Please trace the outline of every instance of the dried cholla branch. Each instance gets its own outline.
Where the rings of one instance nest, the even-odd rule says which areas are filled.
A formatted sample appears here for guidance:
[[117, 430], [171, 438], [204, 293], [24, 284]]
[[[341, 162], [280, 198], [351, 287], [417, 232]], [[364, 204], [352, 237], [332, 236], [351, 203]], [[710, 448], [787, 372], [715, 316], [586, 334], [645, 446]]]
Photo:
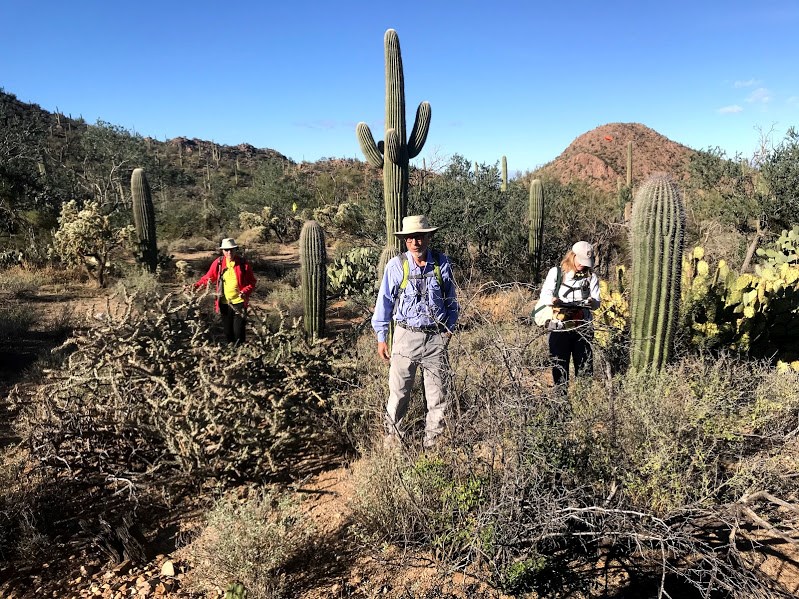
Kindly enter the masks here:
[[210, 320], [201, 308], [208, 305], [202, 296], [167, 295], [161, 298], [148, 298], [140, 310], [134, 296], [124, 297], [116, 310], [109, 309], [93, 326], [75, 336], [65, 345], [74, 348], [63, 368], [48, 372], [46, 382], [27, 401], [19, 433], [42, 463], [64, 466], [93, 464], [101, 473], [135, 475], [168, 465], [201, 478], [262, 480], [288, 464], [291, 457], [338, 441], [328, 412], [348, 376], [339, 371], [346, 364], [338, 359], [342, 351], [335, 343], [307, 346], [300, 331], [282, 324], [274, 332], [254, 313], [250, 320], [253, 330], [244, 346], [235, 348], [215, 342]]

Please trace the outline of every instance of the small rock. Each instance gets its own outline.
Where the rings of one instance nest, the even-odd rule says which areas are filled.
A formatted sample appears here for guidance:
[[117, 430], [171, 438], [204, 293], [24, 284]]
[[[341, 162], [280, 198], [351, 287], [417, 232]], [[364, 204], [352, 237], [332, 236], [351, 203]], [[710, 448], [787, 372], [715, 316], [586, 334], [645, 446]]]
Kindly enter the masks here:
[[161, 575], [171, 577], [175, 576], [175, 572], [174, 563], [170, 560], [166, 560], [163, 564], [161, 568]]

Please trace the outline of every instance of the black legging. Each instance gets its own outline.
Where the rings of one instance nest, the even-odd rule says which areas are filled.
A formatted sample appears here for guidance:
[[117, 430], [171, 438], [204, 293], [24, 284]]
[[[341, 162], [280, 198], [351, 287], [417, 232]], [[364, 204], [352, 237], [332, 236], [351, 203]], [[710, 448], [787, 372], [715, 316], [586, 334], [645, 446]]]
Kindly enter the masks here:
[[568, 382], [570, 357], [574, 363], [576, 376], [584, 375], [589, 376], [593, 373], [593, 359], [590, 336], [590, 330], [585, 325], [577, 329], [554, 331], [549, 333], [549, 350], [553, 365], [553, 379], [556, 386]]
[[246, 311], [242, 304], [237, 304], [233, 306], [220, 302], [219, 308], [222, 320], [224, 333], [227, 340], [232, 343], [244, 343], [246, 332]]

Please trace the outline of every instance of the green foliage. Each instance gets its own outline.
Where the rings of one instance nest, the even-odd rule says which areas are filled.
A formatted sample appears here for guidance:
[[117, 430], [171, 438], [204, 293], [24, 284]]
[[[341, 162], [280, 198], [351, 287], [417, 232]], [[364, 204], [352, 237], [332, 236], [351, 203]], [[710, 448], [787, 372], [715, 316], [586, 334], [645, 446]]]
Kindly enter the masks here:
[[97, 202], [89, 202], [80, 210], [75, 200], [63, 204], [59, 220], [59, 228], [53, 239], [53, 251], [66, 264], [83, 266], [90, 275], [103, 287], [106, 282], [106, 273], [109, 266], [112, 253], [130, 239], [134, 229], [130, 225], [120, 228], [113, 226], [110, 217], [102, 213]]
[[303, 301], [304, 328], [309, 339], [313, 340], [325, 336], [325, 320], [327, 289], [327, 275], [325, 237], [323, 228], [315, 221], [309, 221], [304, 224], [300, 234], [299, 245], [301, 272], [301, 285]]
[[799, 187], [799, 131], [792, 127], [788, 131], [783, 141], [771, 152], [766, 156], [761, 165], [761, 172], [768, 191], [768, 195], [763, 207], [763, 214], [776, 226], [782, 228], [790, 228], [796, 223], [796, 216], [799, 212], [799, 195], [797, 191]]
[[679, 307], [684, 229], [684, 210], [679, 190], [673, 180], [665, 176], [652, 176], [641, 186], [633, 202], [632, 237], [633, 276], [631, 288], [631, 365], [637, 369], [649, 367], [660, 368], [667, 362], [671, 354]]
[[334, 261], [328, 268], [328, 281], [331, 295], [335, 297], [348, 298], [354, 297], [367, 298], [370, 302], [374, 300], [378, 288], [375, 267], [378, 257], [376, 250], [372, 248], [356, 247]]

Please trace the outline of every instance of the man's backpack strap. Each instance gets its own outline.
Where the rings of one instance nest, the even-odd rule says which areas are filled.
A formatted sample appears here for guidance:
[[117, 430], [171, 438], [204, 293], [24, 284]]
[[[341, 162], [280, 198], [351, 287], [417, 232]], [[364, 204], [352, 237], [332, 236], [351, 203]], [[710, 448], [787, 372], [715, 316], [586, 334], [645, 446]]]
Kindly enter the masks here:
[[[431, 250], [431, 255], [433, 260], [434, 274], [443, 294], [444, 299], [446, 299], [446, 292], [440, 267], [440, 256], [438, 252]], [[406, 253], [402, 252], [400, 255], [401, 257], [403, 272], [403, 278], [398, 289], [403, 290], [407, 287], [410, 276], [410, 267]]]

